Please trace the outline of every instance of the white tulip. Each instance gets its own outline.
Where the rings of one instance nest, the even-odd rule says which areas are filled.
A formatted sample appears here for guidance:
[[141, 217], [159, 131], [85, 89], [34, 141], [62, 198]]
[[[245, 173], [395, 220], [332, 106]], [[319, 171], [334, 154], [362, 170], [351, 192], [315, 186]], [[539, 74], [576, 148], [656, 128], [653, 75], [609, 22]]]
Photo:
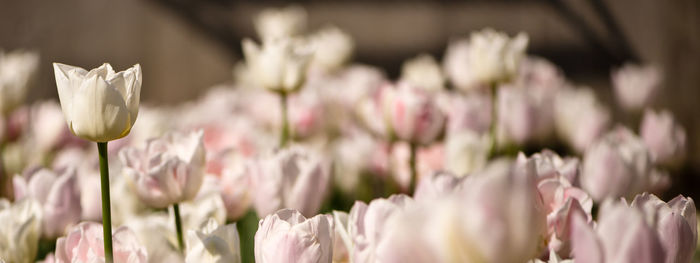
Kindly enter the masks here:
[[302, 85], [305, 79], [306, 71], [309, 63], [311, 53], [304, 49], [298, 41], [287, 38], [277, 39], [264, 42], [260, 47], [250, 39], [244, 39], [242, 43], [244, 54], [249, 71], [254, 82], [266, 89], [278, 92], [293, 92], [298, 90]]
[[470, 44], [469, 53], [470, 68], [473, 72], [474, 77], [482, 83], [491, 83], [508, 80], [514, 76], [517, 72], [519, 64], [523, 57], [528, 43], [528, 37], [525, 33], [520, 33], [513, 38], [508, 37], [505, 33], [495, 31], [491, 29], [487, 29], [471, 34], [469, 44]]
[[37, 53], [24, 51], [16, 51], [8, 53], [0, 52], [0, 113], [6, 114], [13, 110], [24, 102], [30, 81], [37, 70], [39, 62], [39, 56]]
[[344, 65], [352, 56], [354, 48], [354, 43], [352, 38], [350, 35], [336, 27], [332, 26], [327, 26], [312, 35], [308, 37], [309, 44], [314, 51], [314, 55], [310, 63], [311, 63], [310, 67], [324, 71], [333, 71], [338, 69]]
[[34, 262], [34, 258], [36, 254], [39, 239], [41, 223], [41, 210], [40, 205], [33, 199], [29, 198], [25, 198], [13, 204], [5, 199], [0, 199], [0, 230], [0, 259], [4, 259], [8, 262], [22, 263], [27, 262]]
[[121, 138], [127, 135], [136, 120], [138, 112], [142, 79], [141, 68], [138, 64], [124, 71], [116, 73], [108, 63], [89, 71], [82, 68], [58, 63], [53, 63], [60, 103], [64, 116], [71, 131], [77, 136], [89, 140], [99, 142], [105, 142]]
[[265, 41], [296, 36], [303, 32], [306, 28], [307, 22], [307, 13], [302, 7], [293, 5], [284, 8], [276, 9], [265, 9], [256, 16], [254, 20], [255, 29], [262, 40]]
[[422, 54], [403, 63], [401, 73], [401, 80], [409, 83], [422, 89], [433, 92], [436, 92], [444, 89], [445, 77], [437, 61], [430, 55], [426, 54]]
[[214, 219], [210, 219], [202, 229], [197, 231], [189, 230], [187, 234], [187, 250], [185, 262], [230, 262], [234, 263], [241, 262], [239, 243], [239, 235], [235, 224], [223, 225], [220, 226]]

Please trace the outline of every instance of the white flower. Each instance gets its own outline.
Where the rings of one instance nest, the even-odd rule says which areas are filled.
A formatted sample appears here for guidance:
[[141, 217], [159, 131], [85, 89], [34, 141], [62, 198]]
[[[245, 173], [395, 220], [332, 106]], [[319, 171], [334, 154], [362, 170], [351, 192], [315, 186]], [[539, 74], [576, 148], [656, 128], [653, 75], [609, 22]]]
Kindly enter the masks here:
[[142, 78], [140, 65], [136, 65], [124, 71], [116, 73], [109, 64], [105, 64], [88, 72], [81, 68], [58, 63], [53, 63], [59, 97], [64, 116], [70, 129], [75, 135], [88, 140], [99, 142], [105, 142], [121, 138], [127, 135], [136, 120], [138, 113]]
[[445, 166], [446, 170], [452, 172], [457, 175], [463, 175], [480, 170], [487, 165], [490, 146], [490, 139], [489, 134], [480, 135], [470, 130], [466, 130], [448, 134], [445, 144]]
[[430, 55], [426, 54], [422, 54], [407, 61], [406, 60], [402, 66], [401, 75], [400, 79], [413, 85], [426, 90], [436, 92], [444, 89], [445, 77], [437, 61]]
[[256, 16], [254, 20], [255, 29], [260, 37], [264, 42], [277, 39], [291, 37], [295, 36], [301, 33], [306, 29], [307, 19], [307, 13], [302, 7], [293, 5], [284, 8], [276, 9], [265, 9]]
[[558, 92], [554, 105], [554, 115], [555, 127], [557, 134], [577, 152], [582, 152], [606, 131], [611, 120], [610, 114], [607, 108], [597, 100], [592, 89], [588, 88], [564, 88]]
[[352, 37], [340, 29], [334, 26], [327, 26], [308, 37], [309, 44], [314, 52], [310, 67], [314, 69], [318, 69], [330, 72], [338, 69], [346, 63], [351, 57], [353, 53], [354, 45]]
[[304, 49], [299, 42], [292, 39], [282, 38], [263, 42], [262, 46], [258, 46], [256, 43], [249, 39], [244, 39], [242, 43], [245, 59], [253, 80], [259, 84], [263, 88], [278, 92], [293, 92], [298, 90], [302, 85], [305, 79], [306, 71], [311, 53]]
[[197, 263], [201, 262], [205, 263], [212, 262], [229, 262], [234, 263], [241, 262], [239, 244], [239, 237], [236, 224], [220, 225], [214, 219], [210, 219], [201, 230], [189, 230], [187, 234], [187, 249], [185, 262]]
[[320, 263], [330, 263], [333, 256], [333, 245], [334, 231], [332, 223], [326, 215], [317, 215], [311, 218], [305, 218], [302, 214], [295, 210], [287, 209], [283, 209], [267, 216], [259, 222], [259, 226], [255, 236], [255, 261], [259, 263], [266, 263], [273, 262], [278, 263], [297, 262]]
[[508, 80], [514, 76], [524, 55], [528, 42], [528, 36], [524, 33], [520, 33], [513, 38], [508, 37], [505, 33], [495, 31], [491, 29], [487, 29], [471, 34], [470, 39], [469, 59], [472, 73], [476, 79], [483, 83], [493, 83]]
[[38, 67], [39, 61], [39, 56], [37, 53], [24, 51], [17, 51], [6, 53], [0, 50], [0, 114], [6, 114], [13, 110], [24, 102], [30, 82]]
[[33, 262], [36, 254], [40, 234], [41, 220], [41, 209], [39, 204], [34, 200], [29, 197], [12, 204], [7, 199], [0, 199], [0, 230], [0, 258], [10, 262], [18, 263]]

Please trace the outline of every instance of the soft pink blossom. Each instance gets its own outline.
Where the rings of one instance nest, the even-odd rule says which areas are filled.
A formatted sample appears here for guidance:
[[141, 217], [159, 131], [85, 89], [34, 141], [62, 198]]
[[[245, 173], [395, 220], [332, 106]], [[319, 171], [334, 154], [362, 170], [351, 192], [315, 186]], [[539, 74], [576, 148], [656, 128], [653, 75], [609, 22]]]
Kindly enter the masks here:
[[652, 159], [655, 163], [669, 165], [676, 165], [684, 160], [685, 155], [686, 145], [686, 134], [685, 130], [674, 118], [670, 111], [666, 110], [658, 112], [651, 110], [646, 110], [640, 128], [640, 134], [644, 142], [648, 148]]
[[404, 82], [400, 82], [386, 94], [385, 106], [388, 111], [390, 122], [394, 132], [399, 139], [412, 143], [424, 145], [431, 143], [442, 133], [445, 122], [445, 117], [443, 113], [439, 108], [432, 95], [409, 84]]
[[[102, 225], [97, 223], [85, 222], [76, 226], [69, 232], [67, 236], [59, 238], [56, 243], [55, 258], [55, 263], [82, 263], [105, 262], [104, 254], [103, 233]], [[112, 232], [113, 246], [113, 253], [115, 262], [134, 263], [147, 262], [147, 254], [146, 250], [140, 243], [133, 231], [123, 225]]]
[[271, 214], [260, 220], [258, 229], [255, 235], [255, 261], [259, 263], [265, 263], [272, 262], [276, 263], [293, 262], [324, 263], [330, 263], [333, 256], [333, 246], [334, 230], [331, 223], [326, 215], [317, 215], [307, 219], [300, 212], [290, 209], [283, 209]]
[[658, 69], [653, 66], [647, 66], [628, 64], [612, 72], [612, 82], [616, 98], [624, 110], [635, 111], [640, 110], [651, 103], [658, 92], [660, 87], [659, 85], [662, 80], [662, 74]]

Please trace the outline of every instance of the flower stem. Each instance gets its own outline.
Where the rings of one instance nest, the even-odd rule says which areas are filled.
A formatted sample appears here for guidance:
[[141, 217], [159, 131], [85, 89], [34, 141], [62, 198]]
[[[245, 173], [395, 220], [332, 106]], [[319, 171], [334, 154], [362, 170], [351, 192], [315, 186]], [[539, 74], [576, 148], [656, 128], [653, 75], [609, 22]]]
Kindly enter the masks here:
[[410, 173], [411, 176], [409, 189], [410, 193], [414, 193], [416, 188], [417, 180], [416, 158], [417, 145], [414, 143], [410, 143], [410, 155], [409, 159]]
[[111, 212], [110, 203], [109, 174], [108, 166], [107, 147], [107, 142], [97, 142], [101, 177], [101, 190], [102, 212], [103, 230], [105, 262], [109, 263], [113, 263], [112, 242]]
[[181, 251], [185, 250], [184, 238], [183, 240], [182, 225], [181, 218], [179, 208], [179, 204], [175, 203], [173, 206], [175, 221], [175, 225], [177, 234], [178, 244]]
[[281, 110], [281, 135], [279, 145], [280, 148], [284, 148], [287, 144], [289, 139], [290, 134], [288, 120], [287, 98], [288, 96], [286, 92], [280, 92], [279, 94], [280, 98], [281, 106], [280, 104]]
[[490, 159], [496, 155], [496, 135], [497, 113], [498, 115], [497, 108], [497, 84], [492, 82], [491, 87], [491, 120], [489, 132], [490, 138], [490, 144], [489, 148], [488, 159]]

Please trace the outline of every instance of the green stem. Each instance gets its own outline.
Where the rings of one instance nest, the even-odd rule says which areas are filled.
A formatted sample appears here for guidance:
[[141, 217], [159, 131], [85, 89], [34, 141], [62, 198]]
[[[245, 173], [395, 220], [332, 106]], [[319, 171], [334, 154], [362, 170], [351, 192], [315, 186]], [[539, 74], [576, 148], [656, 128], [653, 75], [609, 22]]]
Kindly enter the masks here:
[[288, 97], [286, 92], [280, 92], [281, 112], [281, 135], [279, 145], [280, 148], [284, 148], [287, 144], [288, 143], [290, 134], [288, 120], [287, 97]]
[[107, 149], [107, 142], [97, 142], [99, 157], [101, 180], [101, 190], [102, 212], [103, 230], [105, 262], [109, 263], [113, 263], [112, 242], [112, 234], [111, 217], [110, 200], [109, 177]]
[[414, 143], [410, 143], [410, 160], [409, 158], [410, 174], [411, 175], [410, 182], [409, 191], [410, 193], [414, 193], [416, 188], [417, 180], [416, 158], [417, 145]]
[[491, 120], [489, 132], [490, 136], [490, 144], [488, 158], [490, 159], [496, 155], [496, 136], [497, 114], [498, 114], [497, 107], [497, 83], [492, 83], [491, 88]]
[[183, 251], [185, 250], [185, 246], [183, 236], [182, 229], [182, 225], [180, 213], [179, 208], [179, 204], [175, 203], [177, 204], [173, 204], [174, 215], [175, 219], [175, 223], [177, 235], [178, 243], [180, 250]]

